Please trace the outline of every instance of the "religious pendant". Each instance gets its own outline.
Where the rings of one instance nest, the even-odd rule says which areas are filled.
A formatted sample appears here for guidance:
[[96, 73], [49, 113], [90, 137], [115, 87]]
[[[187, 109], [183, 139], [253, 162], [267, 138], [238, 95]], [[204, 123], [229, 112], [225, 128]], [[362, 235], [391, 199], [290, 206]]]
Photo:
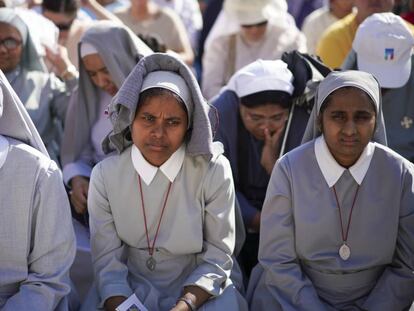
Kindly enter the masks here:
[[343, 243], [339, 250], [339, 254], [341, 258], [341, 259], [345, 261], [349, 259], [351, 252], [349, 246], [347, 244]]
[[156, 261], [152, 256], [146, 261], [146, 265], [147, 267], [150, 271], [154, 271], [156, 266]]
[[401, 120], [401, 126], [406, 129], [408, 129], [412, 127], [413, 125], [413, 119], [407, 116], [403, 116], [405, 117]]

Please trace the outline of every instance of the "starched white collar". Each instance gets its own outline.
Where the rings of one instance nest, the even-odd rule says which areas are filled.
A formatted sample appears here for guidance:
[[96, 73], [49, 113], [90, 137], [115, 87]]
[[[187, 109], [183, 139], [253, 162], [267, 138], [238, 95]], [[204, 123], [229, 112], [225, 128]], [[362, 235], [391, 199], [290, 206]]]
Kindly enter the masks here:
[[150, 184], [154, 178], [159, 169], [172, 183], [179, 172], [183, 163], [185, 155], [185, 144], [183, 144], [172, 154], [168, 160], [159, 167], [154, 166], [149, 163], [144, 157], [138, 148], [133, 144], [131, 150], [131, 156], [133, 165], [135, 169], [142, 179], [146, 185]]
[[9, 144], [8, 140], [4, 137], [5, 136], [0, 135], [0, 168], [3, 166], [6, 160], [8, 154]]
[[[323, 135], [322, 135], [316, 139], [315, 144], [315, 153], [317, 162], [328, 185], [330, 187], [334, 186], [343, 173], [347, 169], [339, 165], [330, 152]], [[361, 155], [355, 164], [349, 168], [350, 173], [360, 186], [366, 174], [373, 156], [375, 148], [375, 143], [369, 142], [363, 151]]]

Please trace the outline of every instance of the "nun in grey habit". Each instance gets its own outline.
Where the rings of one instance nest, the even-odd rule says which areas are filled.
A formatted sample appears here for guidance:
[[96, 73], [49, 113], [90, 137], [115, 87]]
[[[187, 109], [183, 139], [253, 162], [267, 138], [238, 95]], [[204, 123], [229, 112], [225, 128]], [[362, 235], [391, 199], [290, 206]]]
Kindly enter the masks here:
[[82, 177], [85, 181], [89, 180], [93, 165], [106, 157], [101, 146], [102, 141], [112, 128], [107, 115], [107, 108], [113, 96], [94, 83], [85, 68], [83, 57], [94, 54], [98, 54], [104, 63], [105, 71], [109, 73], [110, 78], [118, 90], [126, 78], [141, 57], [153, 52], [134, 34], [122, 24], [117, 24], [111, 21], [99, 21], [89, 28], [82, 37], [78, 47], [79, 61], [79, 86], [72, 95], [67, 114], [61, 153], [64, 180], [66, 185], [71, 186], [71, 182], [74, 177]]
[[68, 310], [68, 295], [70, 291], [69, 270], [75, 256], [75, 243], [69, 205], [63, 185], [61, 173], [56, 164], [51, 160], [41, 139], [25, 109], [5, 77], [0, 70], [0, 216], [0, 311], [17, 310]]
[[77, 84], [77, 79], [73, 78], [63, 81], [52, 73], [48, 73], [41, 57], [37, 52], [28, 27], [18, 15], [15, 10], [8, 8], [0, 8], [0, 23], [5, 23], [11, 25], [19, 31], [22, 41], [23, 46], [20, 63], [13, 69], [5, 73], [8, 80], [19, 97], [34, 123], [46, 147], [51, 158], [58, 163], [63, 126], [70, 96]]
[[[316, 103], [304, 136], [304, 144], [281, 158], [273, 170], [262, 213], [259, 254], [259, 265], [255, 268], [248, 291], [251, 310], [374, 310], [378, 311], [407, 310], [414, 299], [414, 167], [411, 163], [384, 145], [386, 141], [381, 106], [380, 87], [371, 74], [356, 71], [332, 72], [319, 86]], [[333, 155], [335, 150], [328, 146], [328, 136], [332, 137], [333, 132], [329, 132], [324, 114], [335, 99], [352, 106], [356, 103], [339, 91], [353, 91], [370, 99], [376, 109], [372, 111], [373, 120], [371, 138], [354, 164], [347, 168], [340, 165]], [[327, 117], [340, 123], [345, 120], [344, 113], [338, 110], [329, 112]], [[358, 111], [352, 116], [356, 125], [369, 119], [365, 112]], [[342, 132], [339, 137], [349, 143], [360, 139], [359, 133], [347, 136]], [[323, 118], [322, 131], [316, 116], [321, 114]]]
[[[234, 188], [231, 170], [228, 160], [224, 157], [222, 144], [212, 142], [216, 121], [214, 112], [208, 116], [212, 109], [203, 98], [196, 80], [188, 67], [173, 56], [157, 53], [143, 58], [129, 76], [110, 105], [110, 114], [113, 130], [104, 142], [105, 148], [115, 147], [117, 154], [107, 158], [96, 165], [92, 171], [88, 202], [90, 221], [92, 257], [95, 273], [95, 292], [90, 295], [83, 307], [84, 311], [101, 309], [106, 301], [115, 296], [128, 297], [134, 293], [149, 310], [165, 311], [173, 309], [187, 287], [196, 287], [210, 297], [198, 310], [247, 310], [247, 304], [232, 283], [229, 276], [233, 265], [231, 256], [235, 245]], [[188, 121], [188, 131], [184, 139], [179, 141], [179, 148], [160, 166], [153, 166], [145, 158], [140, 148], [131, 141], [131, 125], [134, 121], [141, 92], [152, 88], [168, 89], [183, 100]], [[152, 117], [146, 116], [144, 120], [151, 122]]]

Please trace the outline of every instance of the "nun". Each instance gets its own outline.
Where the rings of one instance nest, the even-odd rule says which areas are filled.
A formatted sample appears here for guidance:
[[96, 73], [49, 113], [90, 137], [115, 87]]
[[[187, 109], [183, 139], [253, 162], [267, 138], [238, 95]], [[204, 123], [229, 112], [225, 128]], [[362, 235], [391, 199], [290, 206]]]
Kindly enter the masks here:
[[4, 311], [15, 310], [69, 310], [68, 296], [70, 290], [69, 269], [75, 257], [75, 242], [69, 205], [63, 185], [61, 173], [56, 164], [49, 157], [45, 147], [28, 114], [2, 72], [0, 71], [0, 232], [0, 309]]
[[252, 310], [286, 310], [407, 310], [414, 299], [414, 165], [387, 147], [381, 105], [380, 85], [371, 74], [355, 71], [331, 72], [319, 86], [316, 102], [304, 135], [303, 144], [279, 159], [272, 173], [262, 213], [259, 252], [259, 265], [255, 268], [248, 293]]
[[[37, 51], [28, 27], [23, 20], [19, 16], [14, 9], [6, 8], [0, 8], [0, 39], [2, 43], [0, 46], [1, 50], [0, 57], [0, 68], [5, 74], [12, 87], [19, 97], [34, 123], [44, 143], [51, 158], [59, 164], [59, 159], [60, 145], [65, 117], [71, 93], [75, 88], [77, 84], [77, 73], [72, 73], [63, 68], [60, 79], [52, 73], [47, 72], [46, 67], [41, 57]], [[67, 69], [74, 66], [67, 60]]]
[[188, 67], [178, 59], [167, 54], [156, 53], [143, 58], [133, 70], [110, 105], [110, 114], [113, 130], [104, 141], [105, 149], [115, 148], [117, 152], [96, 165], [92, 171], [88, 202], [90, 221], [92, 257], [95, 272], [96, 296], [90, 295], [83, 310], [95, 310], [103, 307], [107, 310], [113, 310], [130, 295], [135, 294], [148, 310], [247, 310], [247, 305], [229, 277], [233, 266], [232, 255], [235, 244], [234, 188], [231, 170], [228, 160], [224, 157], [222, 144], [212, 142], [216, 121], [216, 114], [203, 98], [195, 78]]
[[79, 86], [73, 94], [69, 105], [63, 139], [61, 156], [63, 168], [63, 175], [65, 183], [70, 189], [70, 200], [75, 211], [74, 217], [83, 222], [83, 216], [86, 211], [89, 179], [93, 166], [106, 156], [103, 151], [101, 145], [104, 138], [110, 131], [111, 126], [107, 113], [107, 108], [110, 102], [130, 72], [142, 56], [153, 53], [139, 38], [123, 25], [108, 21], [99, 21], [89, 28], [83, 36], [79, 44]]
[[220, 120], [226, 121], [220, 122], [215, 140], [223, 143], [225, 156], [229, 159], [235, 183], [236, 195], [246, 229], [246, 240], [238, 259], [247, 279], [252, 269], [257, 263], [257, 259], [259, 240], [260, 215], [272, 169], [279, 156], [299, 145], [306, 126], [309, 115], [304, 107], [293, 107], [294, 78], [286, 63], [281, 60], [263, 60], [259, 59], [236, 72], [218, 97], [211, 104], [218, 109]]

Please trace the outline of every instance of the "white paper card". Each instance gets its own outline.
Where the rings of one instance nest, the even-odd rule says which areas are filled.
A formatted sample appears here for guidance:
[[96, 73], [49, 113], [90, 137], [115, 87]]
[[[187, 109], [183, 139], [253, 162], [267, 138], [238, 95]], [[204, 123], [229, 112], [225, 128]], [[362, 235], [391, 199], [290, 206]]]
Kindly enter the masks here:
[[132, 295], [120, 305], [116, 308], [116, 311], [148, 311], [148, 310], [142, 303], [134, 293], [133, 295]]

